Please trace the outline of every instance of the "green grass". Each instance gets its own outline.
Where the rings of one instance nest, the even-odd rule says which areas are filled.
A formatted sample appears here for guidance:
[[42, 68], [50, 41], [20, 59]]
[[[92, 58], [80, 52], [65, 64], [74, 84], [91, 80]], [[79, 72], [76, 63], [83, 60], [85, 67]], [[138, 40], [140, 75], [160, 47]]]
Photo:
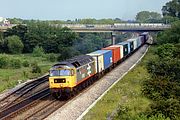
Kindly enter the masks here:
[[106, 119], [110, 116], [112, 118], [116, 119], [117, 113], [119, 107], [128, 108], [126, 115], [130, 115], [132, 118], [139, 114], [144, 112], [149, 109], [149, 105], [151, 101], [145, 97], [141, 94], [142, 84], [142, 82], [148, 78], [150, 76], [149, 75], [146, 68], [145, 69], [145, 65], [149, 59], [153, 59], [151, 58], [155, 56], [151, 53], [154, 51], [155, 47], [151, 47], [148, 52], [140, 63], [133, 69], [121, 80], [111, 89], [107, 93], [100, 101], [98, 101], [96, 105], [87, 113], [83, 119], [88, 120], [101, 120]]
[[28, 80], [26, 79], [30, 79], [38, 77], [43, 75], [48, 72], [49, 68], [54, 64], [53, 62], [49, 62], [45, 57], [34, 57], [30, 54], [11, 55], [4, 54], [0, 54], [0, 56], [7, 56], [9, 59], [14, 58], [21, 59], [19, 60], [23, 61], [27, 60], [30, 64], [36, 62], [37, 62], [39, 67], [41, 68], [42, 72], [40, 73], [32, 73], [32, 67], [22, 67], [18, 69], [10, 69], [12, 68], [4, 69], [0, 69], [0, 92], [1, 92], [9, 88], [11, 88], [17, 85], [19, 82], [20, 81], [22, 82]]

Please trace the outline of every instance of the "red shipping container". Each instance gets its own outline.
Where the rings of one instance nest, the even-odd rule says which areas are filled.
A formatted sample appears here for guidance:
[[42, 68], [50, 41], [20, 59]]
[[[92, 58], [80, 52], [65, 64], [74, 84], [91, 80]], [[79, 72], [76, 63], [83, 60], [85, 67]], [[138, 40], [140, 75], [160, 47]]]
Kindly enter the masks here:
[[109, 46], [111, 47], [102, 48], [102, 50], [111, 50], [112, 52], [112, 61], [113, 63], [117, 63], [120, 59], [121, 58], [120, 55], [120, 47], [116, 46]]

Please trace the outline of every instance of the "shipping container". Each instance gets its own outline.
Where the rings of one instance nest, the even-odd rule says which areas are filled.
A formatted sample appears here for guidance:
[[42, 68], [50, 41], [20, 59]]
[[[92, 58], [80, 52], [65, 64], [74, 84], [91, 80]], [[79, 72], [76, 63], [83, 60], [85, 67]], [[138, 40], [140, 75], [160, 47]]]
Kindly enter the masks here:
[[96, 71], [99, 72], [100, 72], [108, 68], [112, 65], [112, 51], [110, 50], [100, 50], [93, 52], [86, 55], [89, 55], [93, 57], [95, 61]]
[[120, 59], [120, 47], [112, 46], [108, 46], [110, 47], [102, 48], [102, 50], [111, 50], [112, 52], [112, 59], [113, 63], [117, 63]]
[[140, 36], [141, 41], [141, 45], [145, 43], [145, 39], [144, 36]]
[[93, 53], [88, 53], [90, 54], [86, 54], [92, 56], [95, 61], [95, 67], [96, 73], [99, 73], [104, 70], [104, 59], [103, 54]]
[[108, 47], [119, 47], [120, 49], [119, 48], [120, 52], [120, 59], [123, 58], [123, 46], [121, 45], [115, 44], [117, 45], [112, 45]]
[[141, 46], [141, 42], [142, 36], [139, 36], [137, 40], [137, 47], [140, 47]]
[[145, 43], [149, 38], [149, 33], [148, 32], [144, 32], [142, 33], [138, 36], [143, 36], [144, 40]]
[[[137, 48], [137, 39], [139, 38], [132, 38], [134, 39], [130, 39], [126, 40], [129, 41], [133, 42], [133, 51]], [[132, 46], [131, 49], [132, 50]], [[132, 44], [131, 43], [131, 45], [132, 45]], [[131, 52], [132, 52], [132, 51], [131, 51]]]
[[127, 56], [130, 51], [130, 42], [129, 44], [126, 42], [120, 42], [122, 43], [118, 43], [118, 45], [122, 45], [123, 47], [123, 58], [124, 56], [125, 58], [126, 54]]

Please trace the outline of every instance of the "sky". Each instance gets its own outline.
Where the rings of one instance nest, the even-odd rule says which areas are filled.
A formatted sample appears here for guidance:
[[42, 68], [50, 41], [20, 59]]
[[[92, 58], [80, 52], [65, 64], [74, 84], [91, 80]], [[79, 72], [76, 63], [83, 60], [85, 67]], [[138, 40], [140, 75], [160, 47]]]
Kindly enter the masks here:
[[156, 12], [161, 13], [161, 10], [162, 6], [170, 0], [0, 0], [0, 17], [11, 18], [33, 19], [46, 20], [70, 20], [88, 18], [102, 19], [103, 18], [119, 18], [125, 20], [131, 20], [135, 19], [136, 14], [141, 11], [152, 11]]

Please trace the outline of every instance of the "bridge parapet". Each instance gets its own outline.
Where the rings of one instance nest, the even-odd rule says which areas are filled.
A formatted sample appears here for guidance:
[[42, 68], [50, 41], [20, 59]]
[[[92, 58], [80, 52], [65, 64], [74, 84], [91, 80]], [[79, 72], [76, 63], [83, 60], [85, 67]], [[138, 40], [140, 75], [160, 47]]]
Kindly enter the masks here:
[[[51, 26], [60, 27], [67, 27], [71, 29], [76, 32], [105, 32], [122, 31], [160, 31], [171, 28], [171, 25], [167, 24], [157, 23], [117, 23], [113, 24], [55, 24]], [[13, 25], [7, 26], [0, 26], [0, 31], [4, 31], [8, 29], [9, 28], [13, 28], [11, 27], [16, 26], [14, 23]]]

